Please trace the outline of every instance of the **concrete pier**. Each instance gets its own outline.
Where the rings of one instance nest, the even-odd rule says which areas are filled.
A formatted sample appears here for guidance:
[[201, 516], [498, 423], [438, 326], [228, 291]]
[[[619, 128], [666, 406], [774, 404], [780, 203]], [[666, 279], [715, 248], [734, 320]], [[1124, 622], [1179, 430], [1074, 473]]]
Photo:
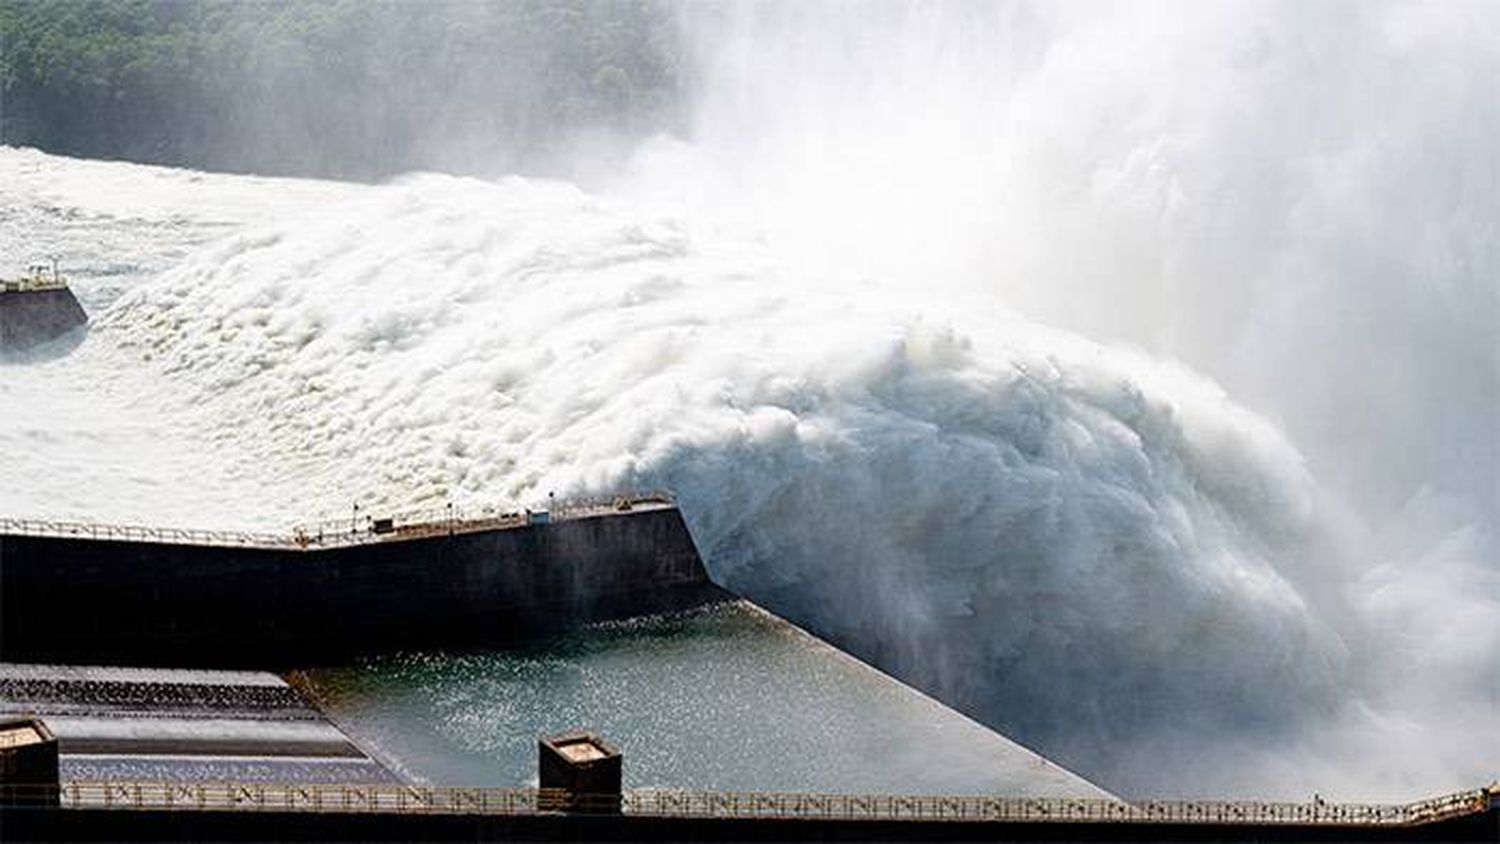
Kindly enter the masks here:
[[301, 534], [285, 538], [80, 526], [49, 526], [0, 520], [0, 660], [142, 665], [299, 667], [371, 652], [432, 646], [471, 647], [591, 622], [696, 606], [726, 597], [710, 581], [676, 506], [662, 501], [643, 501], [564, 519], [434, 523], [396, 527], [376, 521], [382, 529], [347, 538]]
[[4, 289], [0, 289], [0, 355], [24, 353], [87, 323], [87, 315], [71, 290], [64, 286], [54, 286], [37, 289], [23, 289], [8, 282]]

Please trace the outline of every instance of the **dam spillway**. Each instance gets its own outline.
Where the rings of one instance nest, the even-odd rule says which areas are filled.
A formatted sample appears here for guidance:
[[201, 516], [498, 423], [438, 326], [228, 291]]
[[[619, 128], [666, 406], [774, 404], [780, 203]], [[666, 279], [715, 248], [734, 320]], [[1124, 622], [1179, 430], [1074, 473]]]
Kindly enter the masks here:
[[[602, 724], [634, 754], [629, 778], [643, 786], [897, 790], [916, 780], [950, 793], [996, 790], [1035, 796], [1112, 799], [1090, 783], [712, 584], [680, 513], [668, 496], [652, 496], [465, 518], [432, 514], [334, 522], [279, 535], [0, 520], [0, 607], [3, 611], [0, 672], [0, 711], [34, 712], [59, 721], [66, 767], [80, 783], [145, 770], [149, 778], [204, 769], [205, 753], [243, 749], [262, 767], [303, 766], [333, 780], [363, 765], [416, 782], [525, 787], [532, 736], [570, 722]], [[22, 665], [40, 660], [109, 665], [213, 666], [213, 670]], [[225, 665], [289, 668], [290, 687], [272, 675], [225, 671]], [[90, 752], [129, 759], [129, 767], [91, 761]], [[164, 760], [191, 745], [200, 758], [184, 763]], [[179, 674], [201, 678], [202, 689], [164, 681]], [[472, 701], [472, 712], [454, 711], [433, 699]], [[212, 695], [228, 676], [240, 689]], [[300, 700], [329, 721], [312, 723]], [[101, 695], [117, 705], [96, 713]], [[488, 679], [473, 687], [472, 669]]]
[[510, 513], [467, 518], [374, 519], [361, 526], [326, 525], [283, 536], [0, 520], [0, 660], [152, 665], [296, 666], [383, 650], [436, 646], [475, 646], [590, 622], [698, 606], [725, 597], [711, 582], [679, 512], [669, 499], [647, 497], [572, 508], [550, 514]]
[[[1041, 757], [713, 586], [670, 498], [637, 498], [548, 512], [441, 518], [379, 519], [271, 535], [0, 520], [0, 650], [20, 663], [70, 654], [91, 667], [0, 663], [0, 712], [41, 714], [57, 725], [65, 778], [45, 792], [55, 808], [0, 805], [0, 822], [23, 839], [218, 838], [235, 835], [329, 839], [526, 837], [655, 838], [1137, 840], [1485, 840], [1497, 812], [1493, 787], [1402, 805], [1126, 802]], [[550, 810], [522, 779], [521, 739], [579, 717], [604, 722], [641, 767], [610, 818]], [[249, 672], [101, 667], [99, 663], [316, 665], [318, 660], [381, 651], [399, 652], [355, 668], [311, 669], [280, 677]], [[408, 652], [424, 646], [463, 648], [570, 626], [580, 633], [448, 660]], [[933, 787], [942, 795], [902, 795]]]

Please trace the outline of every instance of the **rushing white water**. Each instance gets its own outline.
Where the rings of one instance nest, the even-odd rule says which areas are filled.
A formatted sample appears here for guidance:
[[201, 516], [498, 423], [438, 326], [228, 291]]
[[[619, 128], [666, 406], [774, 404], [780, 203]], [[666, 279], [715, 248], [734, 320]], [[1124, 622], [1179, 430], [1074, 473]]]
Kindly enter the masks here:
[[716, 239], [680, 220], [641, 216], [563, 185], [419, 177], [307, 218], [254, 229], [207, 247], [117, 303], [96, 330], [162, 373], [222, 446], [286, 473], [332, 508], [352, 489], [394, 505], [483, 497], [526, 501], [559, 494], [662, 485], [677, 490], [713, 570], [730, 585], [1023, 733], [1046, 729], [1048, 709], [1073, 708], [1069, 734], [1097, 740], [1149, 724], [1163, 699], [1202, 729], [1240, 716], [1266, 722], [1334, 700], [1345, 650], [1300, 588], [1313, 495], [1296, 455], [1266, 426], [1188, 373], [1006, 317], [927, 309], [921, 314], [875, 286], [791, 273], [755, 245]]
[[[55, 349], [28, 362], [0, 360], [0, 439], [5, 451], [0, 467], [0, 511], [6, 515], [120, 521], [145, 524], [256, 525], [281, 528], [303, 517], [295, 489], [281, 486], [279, 471], [223, 452], [214, 445], [215, 430], [190, 428], [175, 412], [174, 388], [92, 335], [64, 357]], [[32, 262], [55, 256], [74, 283], [73, 288], [97, 325], [120, 293], [154, 276], [193, 250], [232, 231], [358, 193], [357, 187], [315, 181], [263, 179], [52, 157], [34, 151], [0, 148], [0, 272], [8, 277]]]
[[[707, 67], [695, 143], [655, 142], [608, 199], [562, 183], [418, 175], [376, 189], [205, 175], [4, 152], [6, 231], [69, 251], [109, 248], [108, 268], [84, 267], [80, 287], [100, 312], [90, 338], [67, 359], [0, 369], [3, 432], [7, 511], [265, 524], [366, 505], [543, 501], [547, 495], [658, 485], [675, 489], [713, 572], [731, 586], [1117, 790], [1380, 797], [1465, 786], [1493, 775], [1500, 596], [1494, 564], [1495, 210], [1493, 152], [1494, 18], [1476, 6], [1372, 7], [1345, 21], [1281, 6], [1087, 9], [1014, 6], [797, 7], [688, 17]], [[1274, 425], [1165, 354], [1178, 356], [1271, 410], [1309, 451], [1307, 462]], [[1022, 319], [1006, 302], [1094, 335], [1136, 339], [1157, 358]], [[1435, 54], [1449, 57], [1438, 78], [1418, 73]], [[1387, 98], [1361, 93], [1369, 79], [1389, 81]]]
[[[1360, 624], [1343, 630], [1357, 666], [1345, 699], [1381, 702], [1321, 728], [1322, 741], [1297, 761], [1220, 757], [1167, 780], [1223, 781], [1229, 767], [1269, 783], [1330, 783], [1363, 764], [1356, 788], [1406, 788], [1434, 769], [1492, 776], [1500, 748], [1478, 725], [1495, 717], [1499, 692], [1500, 582], [1496, 522], [1500, 498], [1500, 259], [1495, 221], [1500, 218], [1500, 15], [1492, 2], [1364, 2], [954, 3], [765, 3], [683, 11], [701, 81], [691, 146], [662, 143], [642, 156], [637, 190], [757, 225], [778, 250], [804, 260], [877, 274], [918, 304], [962, 294], [1098, 338], [1118, 338], [1186, 362], [1277, 422], [1301, 448], [1324, 493], [1317, 521], [1338, 546], [1320, 551], [1309, 590], [1338, 593], [1355, 605]], [[1162, 781], [1154, 752], [1142, 751], [1127, 778]], [[1247, 745], [1265, 740], [1262, 730], [1242, 729]]]

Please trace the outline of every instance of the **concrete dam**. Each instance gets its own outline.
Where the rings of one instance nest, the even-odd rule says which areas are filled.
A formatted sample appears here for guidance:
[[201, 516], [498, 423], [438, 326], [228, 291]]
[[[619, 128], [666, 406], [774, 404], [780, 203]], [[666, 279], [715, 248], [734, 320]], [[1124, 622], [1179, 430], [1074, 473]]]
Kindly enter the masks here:
[[0, 660], [71, 661], [136, 665], [293, 666], [390, 649], [481, 645], [591, 622], [693, 607], [727, 597], [711, 583], [678, 510], [665, 496], [603, 502], [552, 513], [516, 513], [376, 519], [300, 529], [289, 535], [212, 532], [0, 519]]
[[[1497, 787], [1390, 805], [1208, 801], [1126, 801], [713, 585], [671, 497], [645, 496], [528, 512], [353, 519], [275, 535], [0, 519], [0, 717], [0, 824], [23, 840], [219, 839], [238, 838], [328, 840], [526, 838], [701, 840], [1489, 840], [1496, 824]], [[527, 779], [527, 747], [576, 724], [602, 724], [633, 760], [605, 794]], [[426, 647], [463, 649], [497, 644], [496, 649], [434, 663], [396, 653]], [[298, 668], [361, 656], [359, 666], [291, 671], [285, 677], [223, 668], [231, 664]], [[535, 633], [574, 630], [539, 642]]]

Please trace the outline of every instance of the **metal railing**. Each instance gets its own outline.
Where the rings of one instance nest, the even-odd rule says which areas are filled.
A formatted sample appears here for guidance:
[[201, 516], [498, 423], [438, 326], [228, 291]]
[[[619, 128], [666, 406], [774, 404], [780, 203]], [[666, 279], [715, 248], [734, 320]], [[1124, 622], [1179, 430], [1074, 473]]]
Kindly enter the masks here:
[[8, 518], [0, 517], [0, 535], [77, 538], [102, 540], [166, 542], [197, 545], [283, 548], [296, 546], [292, 538], [268, 533], [102, 524], [79, 522]]
[[332, 519], [300, 524], [294, 527], [290, 540], [299, 547], [310, 548], [351, 546], [385, 541], [395, 538], [413, 538], [436, 535], [517, 528], [532, 523], [528, 511], [501, 511], [495, 508], [472, 510], [445, 507], [386, 514], [362, 511], [342, 519]]
[[10, 280], [0, 280], [0, 293], [20, 293], [64, 289], [68, 286], [65, 278], [58, 271], [57, 262], [54, 258], [50, 263], [38, 263], [30, 265], [24, 276]]
[[630, 510], [638, 506], [653, 504], [671, 506], [676, 504], [675, 496], [668, 490], [649, 490], [602, 496], [569, 498], [556, 500], [549, 505], [553, 518], [567, 520]]
[[245, 547], [290, 550], [315, 550], [447, 534], [512, 529], [544, 521], [566, 521], [632, 510], [640, 506], [675, 504], [669, 492], [646, 492], [595, 498], [559, 500], [550, 506], [550, 511], [511, 510], [489, 507], [464, 509], [450, 506], [384, 514], [368, 511], [355, 511], [350, 518], [326, 520], [298, 525], [287, 535], [265, 532], [170, 528], [0, 517], [0, 535], [73, 538], [139, 542], [160, 542], [219, 547]]
[[558, 790], [428, 787], [392, 784], [286, 784], [280, 783], [69, 781], [59, 787], [17, 786], [6, 790], [8, 799], [19, 803], [59, 805], [63, 808], [246, 811], [306, 811], [502, 815], [533, 814], [566, 804], [576, 811], [617, 811], [640, 817], [807, 819], [849, 821], [933, 821], [1236, 824], [1406, 827], [1486, 811], [1500, 796], [1496, 785], [1403, 804], [1366, 804], [1315, 802], [1152, 800], [1132, 803], [1101, 798], [1030, 798], [987, 796], [917, 796], [631, 790], [621, 796], [569, 794]]
[[9, 281], [0, 281], [0, 293], [17, 293], [38, 292], [67, 289], [68, 285], [66, 281], [60, 278], [37, 277], [33, 276]]

